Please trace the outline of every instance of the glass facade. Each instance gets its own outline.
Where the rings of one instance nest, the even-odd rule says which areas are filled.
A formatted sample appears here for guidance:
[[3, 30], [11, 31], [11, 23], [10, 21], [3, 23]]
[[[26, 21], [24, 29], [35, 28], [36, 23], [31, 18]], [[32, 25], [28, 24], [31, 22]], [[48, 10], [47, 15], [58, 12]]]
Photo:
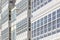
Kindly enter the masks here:
[[[33, 40], [37, 40], [36, 39], [39, 40], [43, 38], [57, 33], [60, 32], [59, 29], [60, 31], [59, 27], [60, 29], [60, 15], [58, 16], [56, 15], [60, 14], [59, 11], [60, 13], [60, 9], [59, 9], [55, 11], [54, 11], [46, 16], [32, 23], [32, 27], [31, 25], [32, 30], [32, 34]], [[38, 25], [40, 26], [35, 26]], [[39, 22], [39, 20], [40, 20], [40, 21]], [[34, 25], [34, 26], [33, 27], [33, 25]], [[37, 38], [35, 38], [35, 37], [36, 37]]]

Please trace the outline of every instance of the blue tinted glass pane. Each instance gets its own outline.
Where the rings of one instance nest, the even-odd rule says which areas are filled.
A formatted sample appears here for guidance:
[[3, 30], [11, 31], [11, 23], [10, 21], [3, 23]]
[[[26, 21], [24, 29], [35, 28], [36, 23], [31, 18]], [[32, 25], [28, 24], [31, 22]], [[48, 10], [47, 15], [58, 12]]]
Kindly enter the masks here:
[[44, 29], [47, 29], [47, 25], [44, 25]]
[[50, 19], [49, 17], [48, 22], [51, 22], [51, 18]]
[[38, 37], [37, 37], [37, 40], [41, 39]]
[[36, 8], [39, 9], [41, 7], [39, 6]]
[[43, 34], [43, 25], [40, 30], [41, 30], [41, 34]]
[[39, 19], [37, 22], [37, 27], [39, 27]]
[[41, 22], [41, 25], [43, 25], [43, 22]]
[[41, 4], [43, 1], [44, 0], [41, 0]]
[[43, 30], [43, 26], [39, 28], [41, 28], [41, 30]]
[[47, 31], [51, 31], [51, 27], [47, 29], [49, 30]]
[[33, 8], [33, 1], [32, 3], [32, 10]]
[[48, 22], [52, 21], [51, 20], [51, 14], [49, 14], [48, 17]]
[[57, 18], [57, 23], [60, 23], [60, 17], [58, 20]]
[[43, 31], [41, 31], [41, 34], [43, 34]]
[[45, 34], [44, 37], [47, 37], [47, 34]]
[[37, 0], [37, 4], [38, 6], [40, 2], [38, 1], [40, 0]]
[[52, 22], [52, 28], [53, 30], [56, 29], [56, 20]]
[[52, 14], [52, 20], [56, 19], [56, 13], [55, 10]]
[[48, 33], [48, 36], [52, 35], [50, 34], [52, 33]]
[[36, 22], [34, 22], [34, 29], [36, 29]]
[[42, 7], [45, 5], [41, 4], [41, 8]]
[[56, 15], [56, 11], [55, 10], [52, 14], [52, 16]]
[[31, 25], [33, 31], [33, 22]]
[[57, 28], [59, 28], [60, 26], [60, 22], [58, 25], [57, 23]]
[[49, 23], [48, 26], [48, 31], [52, 31], [51, 30], [52, 26], [51, 28], [51, 23]]
[[48, 3], [46, 2], [43, 4], [46, 5]]
[[53, 30], [56, 29], [56, 25], [54, 25], [53, 28]]
[[53, 15], [52, 20], [55, 20], [56, 18], [56, 16], [54, 16]]
[[41, 26], [41, 19], [39, 19], [39, 26]]
[[37, 32], [37, 37], [40, 33], [39, 34], [40, 29], [38, 27]]
[[49, 3], [51, 0], [48, 0]]
[[43, 25], [43, 17], [41, 20], [41, 25]]
[[57, 28], [59, 28], [60, 26], [60, 18], [58, 19], [57, 20]]
[[55, 34], [56, 32], [57, 31], [53, 31], [52, 34]]
[[57, 18], [59, 18], [60, 16], [60, 9], [58, 9], [57, 12]]
[[45, 25], [47, 22], [47, 20], [45, 20], [44, 23]]
[[60, 16], [60, 14], [57, 14], [57, 18], [59, 18]]
[[56, 25], [56, 20], [52, 22], [52, 25]]
[[49, 13], [48, 18], [51, 18], [51, 14], [50, 15]]
[[40, 39], [44, 37], [42, 36], [40, 36]]
[[57, 12], [57, 14], [60, 14], [60, 9], [58, 9]]
[[44, 20], [47, 20], [47, 16], [46, 17], [45, 15]]
[[34, 37], [34, 32], [32, 30], [32, 37]]
[[34, 7], [36, 7], [36, 0], [34, 0]]
[[47, 25], [45, 25], [44, 28], [44, 33], [48, 32], [47, 31]]
[[60, 28], [58, 31], [57, 29], [57, 33], [59, 33], [60, 32]]
[[45, 29], [44, 32], [45, 34], [47, 31], [47, 29]]
[[51, 27], [51, 23], [48, 23], [48, 27]]
[[34, 30], [34, 38], [36, 35], [36, 30]]

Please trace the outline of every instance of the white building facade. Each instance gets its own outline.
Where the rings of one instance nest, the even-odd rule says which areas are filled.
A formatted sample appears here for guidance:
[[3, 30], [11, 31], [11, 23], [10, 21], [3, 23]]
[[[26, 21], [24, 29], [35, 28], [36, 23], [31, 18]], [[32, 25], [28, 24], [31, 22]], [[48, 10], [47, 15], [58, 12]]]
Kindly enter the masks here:
[[[60, 40], [60, 0], [31, 0], [31, 16], [32, 14], [31, 19], [31, 40]], [[28, 6], [28, 0], [16, 0], [15, 6], [11, 11], [11, 36], [12, 40], [27, 40], [28, 38], [28, 26], [27, 22], [28, 24], [27, 20]], [[2, 26], [1, 30], [2, 28], [1, 32], [2, 38], [1, 36], [2, 40], [8, 40], [9, 38], [9, 30], [8, 32], [9, 28], [8, 25], [9, 27], [8, 21], [9, 23], [8, 16], [9, 10], [8, 5], [9, 7], [8, 3], [9, 5], [8, 0], [2, 0], [2, 6], [1, 19], [1, 28]]]
[[27, 31], [28, 33], [27, 28], [27, 11], [28, 13], [27, 6], [28, 0], [17, 0], [15, 4], [16, 6], [16, 40], [27, 40]]

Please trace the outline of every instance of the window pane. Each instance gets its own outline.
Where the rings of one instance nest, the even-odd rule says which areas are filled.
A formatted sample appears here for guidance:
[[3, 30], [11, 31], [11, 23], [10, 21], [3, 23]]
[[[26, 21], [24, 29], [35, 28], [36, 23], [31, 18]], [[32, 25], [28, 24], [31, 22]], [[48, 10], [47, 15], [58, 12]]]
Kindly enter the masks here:
[[52, 34], [55, 34], [56, 32], [57, 31], [53, 31]]
[[60, 9], [58, 9], [57, 12], [57, 18], [59, 18], [60, 16]]
[[45, 16], [44, 19], [44, 24], [48, 23], [47, 22], [47, 16]]
[[36, 30], [34, 30], [34, 38], [36, 35]]
[[44, 33], [48, 32], [47, 31], [47, 25], [45, 25], [44, 28]]
[[47, 37], [47, 34], [44, 34], [44, 37]]
[[43, 25], [43, 17], [41, 20], [41, 25]]
[[37, 27], [39, 27], [39, 19], [37, 22]]
[[36, 29], [36, 22], [34, 22], [34, 29]]
[[51, 28], [51, 23], [49, 23], [48, 26], [48, 31], [52, 31], [51, 30], [52, 26]]
[[52, 22], [52, 28], [53, 30], [56, 29], [56, 20]]
[[49, 3], [51, 0], [48, 0]]
[[41, 34], [39, 33], [40, 31], [39, 27], [38, 29], [37, 27], [37, 35]]
[[48, 17], [48, 22], [51, 22], [51, 14], [49, 14]]
[[43, 34], [43, 25], [40, 30], [41, 30], [41, 34]]
[[52, 14], [52, 20], [55, 20], [56, 18], [56, 14], [55, 10]]
[[58, 31], [57, 29], [57, 33], [59, 33], [60, 32], [60, 28]]
[[48, 36], [52, 35], [50, 34], [52, 33], [48, 33]]
[[41, 0], [41, 4], [43, 1], [44, 0]]

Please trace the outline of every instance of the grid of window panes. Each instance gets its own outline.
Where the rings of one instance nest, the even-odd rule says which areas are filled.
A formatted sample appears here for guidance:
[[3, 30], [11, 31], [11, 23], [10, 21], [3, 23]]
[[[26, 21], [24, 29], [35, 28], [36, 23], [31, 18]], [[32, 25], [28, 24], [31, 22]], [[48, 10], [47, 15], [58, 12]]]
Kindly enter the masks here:
[[[33, 25], [31, 27], [32, 31], [32, 36], [33, 40], [38, 40], [45, 37], [55, 34], [59, 32], [60, 32], [60, 9], [57, 9], [59, 10], [54, 11], [51, 13], [42, 18], [38, 20], [31, 24]], [[36, 37], [36, 38], [35, 39], [35, 37]]]
[[48, 3], [52, 1], [53, 0], [32, 0], [32, 12], [33, 12], [40, 8], [44, 6]]

